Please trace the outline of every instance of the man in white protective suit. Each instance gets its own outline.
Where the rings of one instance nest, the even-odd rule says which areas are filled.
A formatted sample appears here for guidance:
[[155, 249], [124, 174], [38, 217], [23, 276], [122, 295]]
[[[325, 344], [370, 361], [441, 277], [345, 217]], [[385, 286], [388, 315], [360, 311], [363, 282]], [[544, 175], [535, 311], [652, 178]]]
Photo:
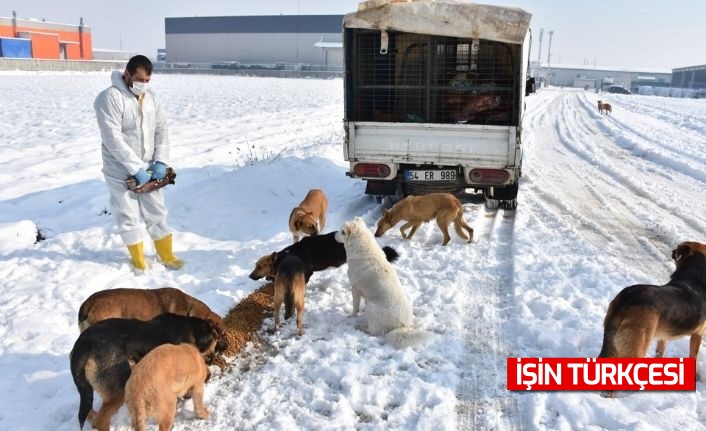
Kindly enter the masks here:
[[136, 194], [128, 189], [125, 180], [132, 175], [140, 186], [153, 179], [164, 179], [169, 157], [169, 145], [167, 133], [166, 113], [160, 101], [149, 87], [153, 66], [146, 56], [138, 55], [130, 59], [124, 72], [114, 71], [111, 77], [112, 85], [97, 96], [94, 105], [102, 141], [103, 174], [110, 194], [110, 208], [117, 223], [118, 231], [127, 247], [134, 267], [143, 271], [147, 269], [140, 225], [140, 218], [144, 221], [148, 232], [154, 243], [159, 261], [169, 269], [180, 269], [184, 262], [177, 258], [172, 251], [172, 234], [166, 223], [167, 213], [163, 191], [159, 189], [148, 193]]

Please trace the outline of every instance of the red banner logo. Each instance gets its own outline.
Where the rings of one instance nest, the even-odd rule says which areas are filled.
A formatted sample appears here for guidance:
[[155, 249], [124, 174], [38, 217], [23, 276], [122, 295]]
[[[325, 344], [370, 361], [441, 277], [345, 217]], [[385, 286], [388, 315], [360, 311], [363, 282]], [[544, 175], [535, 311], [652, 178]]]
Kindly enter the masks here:
[[507, 358], [507, 390], [549, 391], [564, 390], [578, 391], [585, 390], [626, 391], [649, 390], [654, 391], [695, 390], [695, 359], [691, 358]]

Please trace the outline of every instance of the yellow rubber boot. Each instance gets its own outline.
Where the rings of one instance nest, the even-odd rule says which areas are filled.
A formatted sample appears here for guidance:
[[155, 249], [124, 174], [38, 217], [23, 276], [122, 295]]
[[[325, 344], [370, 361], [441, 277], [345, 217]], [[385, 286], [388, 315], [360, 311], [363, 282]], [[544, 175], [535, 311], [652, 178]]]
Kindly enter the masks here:
[[177, 270], [183, 267], [184, 262], [176, 257], [173, 253], [172, 248], [172, 234], [170, 234], [159, 240], [155, 240], [154, 243], [156, 251], [161, 263], [166, 267], [170, 269]]
[[143, 242], [138, 243], [127, 246], [131, 259], [133, 266], [137, 269], [143, 271], [147, 269], [146, 261], [144, 256], [144, 252]]

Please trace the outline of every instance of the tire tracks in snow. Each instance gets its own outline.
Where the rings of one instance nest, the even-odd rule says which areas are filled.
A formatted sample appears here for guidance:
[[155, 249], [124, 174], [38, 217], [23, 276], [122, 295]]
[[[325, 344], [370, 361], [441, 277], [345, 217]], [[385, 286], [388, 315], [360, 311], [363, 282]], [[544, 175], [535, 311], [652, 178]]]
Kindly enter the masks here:
[[[651, 160], [635, 156], [631, 154], [615, 159], [614, 155], [621, 150], [626, 151], [613, 139], [609, 139], [596, 132], [596, 125], [588, 123], [589, 116], [583, 115], [576, 108], [576, 98], [564, 97], [563, 117], [557, 117], [557, 127], [561, 143], [613, 180], [616, 185], [626, 189], [627, 193], [618, 193], [614, 196], [642, 221], [654, 219], [653, 214], [658, 213], [663, 217], [679, 219], [687, 230], [694, 228], [702, 232], [706, 230], [706, 226], [701, 220], [682, 211], [682, 205], [678, 205], [673, 201], [667, 202], [655, 191], [658, 181], [654, 172], [662, 173], [666, 170], [675, 170], [671, 167], [662, 165]], [[646, 168], [644, 164], [657, 164], [657, 169]], [[670, 178], [668, 186], [673, 187], [677, 182]], [[633, 195], [640, 197], [637, 201], [629, 199]], [[682, 171], [676, 170], [675, 175], [684, 175]], [[649, 185], [644, 181], [649, 177], [651, 182]], [[620, 161], [620, 167], [612, 160]], [[637, 180], [638, 175], [642, 177], [643, 181]], [[569, 110], [574, 115], [566, 115]], [[615, 153], [616, 146], [620, 149]]]
[[[626, 163], [631, 170], [631, 157], [622, 150], [616, 151], [608, 139], [602, 136], [587, 118], [585, 109], [576, 109], [576, 94], [558, 93], [551, 103], [538, 112], [530, 112], [528, 133], [531, 141], [543, 140], [533, 147], [525, 163], [527, 176], [524, 180], [527, 192], [547, 209], [564, 218], [576, 220], [581, 236], [600, 248], [608, 247], [613, 254], [624, 256], [631, 267], [638, 267], [648, 274], [660, 273], [652, 262], [663, 262], [664, 269], [668, 266], [664, 257], [674, 240], [674, 232], [664, 230], [660, 222], [660, 217], [672, 218], [673, 212], [658, 205], [651, 197], [649, 192], [634, 181], [618, 163]], [[690, 217], [686, 217], [678, 223], [688, 225]]]
[[499, 210], [493, 211], [483, 210], [478, 212], [473, 224], [475, 232], [470, 268], [477, 268], [476, 272], [470, 275], [474, 281], [473, 285], [459, 287], [470, 289], [466, 298], [467, 303], [468, 323], [463, 335], [466, 347], [459, 369], [462, 369], [457, 393], [458, 430], [520, 430], [520, 419], [517, 398], [505, 389], [506, 385], [505, 376], [506, 358], [513, 355], [512, 339], [504, 328], [513, 308], [513, 248], [514, 212]]
[[[637, 158], [653, 163], [662, 169], [667, 169], [676, 173], [688, 176], [699, 182], [702, 186], [706, 184], [706, 175], [701, 166], [694, 166], [692, 161], [702, 165], [706, 163], [706, 157], [682, 149], [670, 143], [676, 140], [674, 136], [665, 133], [653, 124], [640, 123], [642, 130], [615, 116], [598, 117], [594, 113], [592, 119], [600, 118], [604, 121], [596, 121], [596, 126], [607, 136], [614, 136], [613, 142], [620, 148], [627, 151]], [[580, 101], [584, 109], [590, 112], [592, 106], [584, 96]], [[682, 136], [681, 139], [692, 139], [694, 138]], [[647, 128], [650, 134], [643, 131]]]

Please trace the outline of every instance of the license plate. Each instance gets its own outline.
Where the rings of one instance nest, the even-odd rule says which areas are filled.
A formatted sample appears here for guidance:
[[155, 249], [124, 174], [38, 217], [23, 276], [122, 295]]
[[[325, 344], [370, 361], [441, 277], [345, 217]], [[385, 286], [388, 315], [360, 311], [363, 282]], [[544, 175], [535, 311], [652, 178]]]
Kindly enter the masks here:
[[456, 181], [456, 170], [404, 170], [404, 177], [406, 181]]

